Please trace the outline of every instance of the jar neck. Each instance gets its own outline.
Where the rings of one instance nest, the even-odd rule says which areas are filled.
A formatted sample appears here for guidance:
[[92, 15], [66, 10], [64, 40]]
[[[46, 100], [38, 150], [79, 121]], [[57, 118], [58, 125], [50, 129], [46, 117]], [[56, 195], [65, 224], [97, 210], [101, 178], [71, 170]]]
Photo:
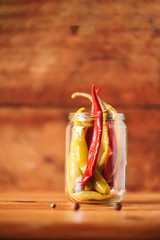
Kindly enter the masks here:
[[[71, 122], [74, 118], [75, 116], [77, 120], [80, 121], [94, 121], [95, 118], [100, 116], [93, 114], [95, 113], [84, 112], [80, 112], [82, 113], [70, 113], [69, 116], [69, 120], [71, 120]], [[113, 121], [111, 120], [115, 121], [120, 120], [118, 121], [123, 121], [125, 118], [123, 113], [117, 113], [113, 119], [112, 116], [110, 113], [103, 113], [103, 114], [102, 118], [106, 120], [104, 121]]]

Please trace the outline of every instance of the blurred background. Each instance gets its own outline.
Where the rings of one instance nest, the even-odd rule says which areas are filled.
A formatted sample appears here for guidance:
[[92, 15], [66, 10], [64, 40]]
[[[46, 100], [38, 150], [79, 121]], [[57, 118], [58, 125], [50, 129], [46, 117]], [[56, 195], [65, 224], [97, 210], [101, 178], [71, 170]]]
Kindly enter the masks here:
[[127, 189], [133, 191], [160, 191], [160, 186], [159, 182], [160, 164], [159, 150], [160, 134], [160, 1], [126, 0], [113, 1], [105, 0], [84, 0], [80, 1], [70, 0], [57, 1], [45, 0], [0, 0], [0, 191], [7, 190], [64, 190], [65, 135], [65, 131], [69, 112], [75, 111], [82, 106], [90, 107], [90, 102], [82, 98], [71, 100], [71, 93], [78, 91], [90, 93], [92, 83], [102, 87], [101, 98], [116, 108], [118, 112], [124, 112], [128, 129], [128, 152]]

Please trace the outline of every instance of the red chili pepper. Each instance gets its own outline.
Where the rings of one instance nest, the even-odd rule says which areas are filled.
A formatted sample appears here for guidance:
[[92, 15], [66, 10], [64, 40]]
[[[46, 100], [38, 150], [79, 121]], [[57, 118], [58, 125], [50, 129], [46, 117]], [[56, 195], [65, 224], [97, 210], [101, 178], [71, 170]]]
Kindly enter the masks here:
[[[93, 126], [89, 127], [88, 126], [85, 130], [85, 137], [88, 148], [89, 149], [91, 144], [93, 133]], [[94, 105], [92, 101], [91, 109], [91, 113], [94, 113]], [[101, 88], [102, 87], [99, 87], [96, 92], [97, 92], [97, 95], [99, 95]]]
[[92, 89], [93, 107], [95, 116], [93, 133], [92, 140], [89, 150], [88, 158], [87, 160], [87, 164], [82, 180], [79, 184], [83, 187], [92, 176], [95, 170], [96, 165], [97, 161], [97, 158], [101, 142], [102, 131], [103, 123], [103, 116], [102, 111], [97, 94], [95, 90], [95, 85], [92, 85]]
[[108, 136], [109, 138], [108, 151], [106, 159], [103, 170], [103, 175], [107, 182], [109, 180], [111, 176], [114, 169], [115, 163], [116, 163], [117, 153], [117, 146], [116, 135], [114, 126], [114, 122], [112, 119], [111, 121], [107, 121]]
[[92, 141], [93, 131], [93, 126], [89, 127], [88, 126], [85, 130], [85, 139], [89, 150]]
[[[92, 101], [91, 109], [91, 113], [94, 113], [94, 103]], [[96, 92], [97, 92], [98, 97], [101, 90], [101, 87], [99, 87]]]

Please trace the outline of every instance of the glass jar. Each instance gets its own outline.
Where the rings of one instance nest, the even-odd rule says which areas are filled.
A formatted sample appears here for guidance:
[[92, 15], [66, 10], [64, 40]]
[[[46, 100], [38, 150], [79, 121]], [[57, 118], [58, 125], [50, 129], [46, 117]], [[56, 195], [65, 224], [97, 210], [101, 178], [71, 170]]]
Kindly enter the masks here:
[[103, 113], [103, 126], [100, 146], [93, 174], [86, 184], [82, 187], [81, 183], [85, 169], [87, 164], [88, 154], [91, 145], [94, 128], [95, 117], [92, 113], [82, 112], [77, 114], [71, 113], [69, 115], [69, 122], [66, 131], [66, 153], [65, 176], [65, 190], [68, 197], [71, 201], [75, 201], [81, 203], [111, 204], [119, 202], [124, 198], [126, 190], [126, 174], [127, 158], [126, 149], [127, 143], [126, 138], [127, 128], [124, 122], [124, 114], [118, 113], [113, 119], [110, 114]]

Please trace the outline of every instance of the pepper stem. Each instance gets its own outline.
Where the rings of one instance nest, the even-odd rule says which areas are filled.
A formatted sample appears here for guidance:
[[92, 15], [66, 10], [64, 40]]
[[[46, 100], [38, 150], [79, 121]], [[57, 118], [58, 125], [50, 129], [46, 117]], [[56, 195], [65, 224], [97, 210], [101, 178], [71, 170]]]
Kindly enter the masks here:
[[82, 112], [86, 110], [84, 109], [86, 108], [82, 107], [75, 113], [78, 114], [76, 113], [81, 113]]
[[[115, 119], [117, 111], [116, 113], [116, 111], [112, 106], [102, 101], [101, 100], [99, 97], [98, 95], [98, 97], [102, 110], [104, 113], [109, 112], [111, 113], [113, 119]], [[89, 94], [81, 92], [76, 92], [72, 94], [71, 97], [73, 99], [77, 97], [83, 97], [88, 98], [92, 103], [93, 101], [92, 96]]]
[[80, 92], [76, 92], [72, 94], [71, 97], [73, 99], [80, 96], [83, 97], [87, 98], [92, 102], [93, 102], [92, 97], [90, 94]]

